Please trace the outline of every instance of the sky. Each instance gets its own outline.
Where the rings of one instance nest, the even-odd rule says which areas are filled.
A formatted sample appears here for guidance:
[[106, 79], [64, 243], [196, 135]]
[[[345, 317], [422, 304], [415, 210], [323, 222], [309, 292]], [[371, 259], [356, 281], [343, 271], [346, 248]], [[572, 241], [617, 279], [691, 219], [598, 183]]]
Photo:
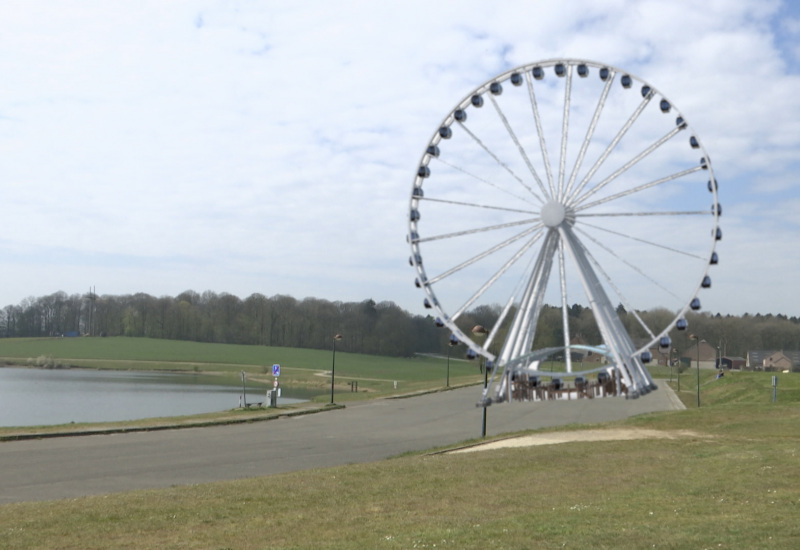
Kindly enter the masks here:
[[9, 0], [0, 4], [0, 307], [60, 291], [75, 293], [176, 295], [184, 291], [314, 297], [332, 301], [391, 301], [413, 314], [424, 314], [422, 292], [414, 286], [406, 235], [410, 193], [420, 157], [441, 120], [474, 88], [509, 68], [553, 58], [589, 59], [620, 67], [664, 90], [690, 119], [712, 159], [719, 186], [723, 234], [712, 291], [704, 295], [704, 311], [800, 315], [800, 188], [796, 182], [800, 161], [800, 5], [776, 0], [529, 0], [512, 2], [370, 1], [96, 0]]

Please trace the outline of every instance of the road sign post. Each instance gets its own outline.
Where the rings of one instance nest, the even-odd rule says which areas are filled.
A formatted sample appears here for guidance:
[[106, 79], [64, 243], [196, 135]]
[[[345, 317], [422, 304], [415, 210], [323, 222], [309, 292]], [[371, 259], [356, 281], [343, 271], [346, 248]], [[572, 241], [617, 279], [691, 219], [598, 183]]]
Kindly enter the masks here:
[[242, 387], [242, 406], [243, 408], [247, 408], [246, 387], [246, 375], [245, 371], [241, 371]]
[[280, 375], [280, 365], [275, 363], [272, 367], [272, 373], [274, 377], [273, 385], [273, 389], [270, 393], [270, 408], [277, 408], [277, 400], [279, 392], [279, 383], [278, 378]]

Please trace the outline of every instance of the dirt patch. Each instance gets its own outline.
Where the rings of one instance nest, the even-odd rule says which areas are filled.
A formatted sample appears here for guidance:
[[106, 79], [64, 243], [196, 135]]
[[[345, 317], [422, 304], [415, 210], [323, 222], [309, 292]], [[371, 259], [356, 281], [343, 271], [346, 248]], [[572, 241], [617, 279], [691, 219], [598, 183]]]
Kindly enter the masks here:
[[504, 448], [523, 447], [542, 445], [548, 445], [573, 442], [631, 440], [640, 439], [672, 439], [705, 437], [707, 436], [689, 430], [667, 431], [625, 428], [626, 429], [584, 430], [536, 434], [494, 441], [451, 451], [453, 453], [461, 453], [481, 451]]

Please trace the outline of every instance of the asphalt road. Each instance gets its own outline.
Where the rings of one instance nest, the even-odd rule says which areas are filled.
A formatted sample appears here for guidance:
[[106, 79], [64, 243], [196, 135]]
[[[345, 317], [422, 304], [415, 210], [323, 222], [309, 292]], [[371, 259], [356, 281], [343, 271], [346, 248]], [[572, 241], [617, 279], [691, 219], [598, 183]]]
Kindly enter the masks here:
[[[475, 407], [481, 389], [474, 387], [404, 399], [385, 399], [349, 405], [343, 409], [256, 423], [150, 432], [0, 442], [0, 503], [60, 499], [141, 489], [245, 478], [314, 468], [375, 461], [403, 453], [450, 445], [481, 436], [482, 410]], [[515, 431], [563, 425], [606, 422], [648, 412], [683, 408], [673, 393], [664, 383], [661, 389], [639, 399], [612, 398], [542, 403], [517, 403], [494, 405], [488, 409], [487, 435], [492, 436]]]

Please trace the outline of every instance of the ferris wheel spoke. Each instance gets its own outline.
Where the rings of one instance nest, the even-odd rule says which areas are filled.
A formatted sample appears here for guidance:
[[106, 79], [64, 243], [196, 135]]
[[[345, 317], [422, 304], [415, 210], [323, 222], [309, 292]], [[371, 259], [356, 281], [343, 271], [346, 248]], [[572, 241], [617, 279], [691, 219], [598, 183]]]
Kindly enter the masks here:
[[519, 176], [503, 161], [478, 138], [465, 124], [458, 122], [461, 127], [473, 140], [507, 172], [520, 184], [526, 189], [538, 200], [543, 203], [544, 201], [531, 187], [524, 182], [520, 176]]
[[432, 198], [425, 197], [421, 197], [417, 200], [423, 201], [434, 202], [458, 206], [462, 206], [480, 208], [491, 210], [495, 210], [515, 213], [530, 214], [535, 214], [535, 212], [529, 209], [525, 210], [519, 209], [475, 203]]
[[[527, 166], [532, 175], [539, 186], [543, 194], [547, 194], [542, 181], [532, 164], [529, 157], [509, 123], [507, 118], [501, 109], [499, 105], [492, 95], [490, 93], [489, 97], [498, 115]], [[542, 203], [547, 202], [532, 189], [525, 184], [525, 188]]]
[[587, 129], [587, 132], [578, 155], [573, 167], [567, 187], [567, 196], [572, 194], [574, 184], [585, 157], [586, 152], [591, 142], [610, 90], [616, 74], [615, 72], [611, 71], [607, 79], [604, 87], [594, 111], [592, 119]]
[[[525, 237], [542, 229], [542, 224], [537, 225], [509, 238], [504, 241], [457, 265], [435, 277], [428, 280], [428, 285], [432, 285], [441, 280], [448, 277], [461, 270], [491, 255], [504, 248]], [[536, 240], [539, 237], [533, 236]]]
[[563, 199], [565, 192], [564, 186], [565, 182], [565, 178], [568, 134], [570, 113], [570, 106], [572, 83], [572, 65], [568, 65], [566, 73], [562, 122], [561, 139], [558, 180], [558, 193], [557, 197], [559, 201]]
[[530, 239], [499, 269], [456, 311], [451, 317], [452, 321], [456, 319], [491, 287], [496, 283], [501, 276], [505, 273], [541, 238], [543, 232], [542, 230]]
[[706, 258], [697, 254], [688, 252], [672, 247], [667, 246], [640, 238], [635, 237], [631, 235], [583, 222], [582, 226], [590, 227], [594, 229], [612, 234], [621, 237], [665, 250], [700, 260], [705, 260]]
[[657, 337], [653, 331], [641, 317], [638, 312], [635, 308], [631, 306], [632, 309], [628, 309], [628, 311], [632, 311], [634, 316], [638, 323], [647, 333], [651, 339], [655, 339]]
[[[603, 269], [599, 262], [591, 254], [584, 246], [584, 252], [619, 298], [621, 302], [628, 312], [632, 314], [642, 328], [649, 334], [652, 339], [655, 339], [655, 335], [648, 325], [643, 320], [635, 308], [632, 304]], [[676, 295], [642, 272], [637, 268], [631, 264], [623, 260], [617, 256], [618, 259], [641, 274], [643, 276], [670, 294], [674, 297], [679, 299]], [[607, 248], [595, 241], [595, 243], [607, 250]]]
[[[641, 391], [646, 393], [655, 387], [650, 376], [636, 355], [635, 347], [628, 334], [623, 327], [619, 316], [612, 307], [607, 295], [600, 288], [596, 273], [599, 272], [609, 286], [615, 293], [628, 312], [631, 312], [639, 325], [655, 340], [656, 336], [619, 288], [608, 275], [600, 264], [583, 245], [573, 232], [564, 232], [570, 236], [569, 243], [576, 259], [581, 258], [589, 262], [581, 271], [582, 278], [596, 281], [599, 316], [605, 319], [600, 323], [606, 325], [604, 330], [609, 332], [607, 338], [613, 342], [616, 347], [615, 353], [621, 373], [628, 383], [633, 385], [634, 391]], [[594, 265], [595, 269], [591, 269], [588, 264]], [[579, 249], [580, 255], [574, 252]]]
[[698, 166], [684, 170], [639, 186], [629, 189], [590, 203], [580, 205], [573, 208], [576, 213], [605, 203], [637, 193], [680, 178], [703, 169], [702, 166]]
[[[506, 189], [484, 178], [482, 178], [458, 166], [441, 159], [436, 159], [441, 163], [470, 177], [482, 183], [492, 187], [498, 191], [524, 203], [534, 205], [529, 199], [529, 197], [526, 197], [513, 193]], [[541, 198], [533, 194], [541, 202], [542, 202]]]
[[[612, 256], [667, 293], [678, 300], [681, 300], [673, 291], [667, 288], [655, 279], [648, 275], [637, 266], [626, 260], [614, 252], [608, 247], [577, 227], [576, 230]], [[598, 268], [615, 291], [621, 297], [623, 296], [613, 283], [597, 261], [593, 259], [590, 253], [583, 247], [587, 255]], [[581, 247], [583, 245], [578, 241]]]
[[713, 216], [713, 213], [706, 211], [667, 211], [665, 212], [646, 212], [630, 213], [632, 212], [624, 213], [586, 213], [576, 214], [576, 218], [593, 217], [615, 217], [638, 216], [682, 216], [686, 215], [691, 216]]
[[506, 303], [492, 328], [483, 345], [483, 349], [487, 351], [498, 334], [513, 306], [517, 293], [513, 292]]
[[566, 282], [566, 271], [563, 239], [559, 239], [558, 251], [559, 265], [562, 318], [563, 341], [564, 347], [564, 356], [567, 373], [572, 371], [571, 353], [569, 349], [571, 341], [569, 326], [569, 309]]
[[580, 184], [570, 195], [567, 199], [567, 202], [573, 202], [575, 197], [579, 195], [597, 171], [602, 165], [608, 157], [641, 114], [649, 103], [652, 95], [648, 94], [634, 111], [594, 164], [589, 171], [584, 177]]
[[482, 227], [473, 229], [460, 231], [417, 239], [415, 242], [421, 243], [438, 240], [454, 238], [478, 233], [487, 232], [523, 225], [527, 225], [540, 222], [539, 218], [533, 218], [514, 222]]
[[[540, 115], [531, 77], [529, 72], [526, 72], [526, 79], [531, 106], [539, 139], [541, 152], [545, 167], [548, 184], [550, 191], [549, 197], [555, 197], [556, 193], [551, 172], [549, 157], [542, 127]], [[542, 188], [543, 193], [547, 196], [547, 192]]]
[[677, 126], [625, 164], [605, 179], [588, 191], [581, 197], [574, 200], [574, 204], [579, 204], [581, 203], [602, 189], [615, 179], [652, 153], [683, 129]]

